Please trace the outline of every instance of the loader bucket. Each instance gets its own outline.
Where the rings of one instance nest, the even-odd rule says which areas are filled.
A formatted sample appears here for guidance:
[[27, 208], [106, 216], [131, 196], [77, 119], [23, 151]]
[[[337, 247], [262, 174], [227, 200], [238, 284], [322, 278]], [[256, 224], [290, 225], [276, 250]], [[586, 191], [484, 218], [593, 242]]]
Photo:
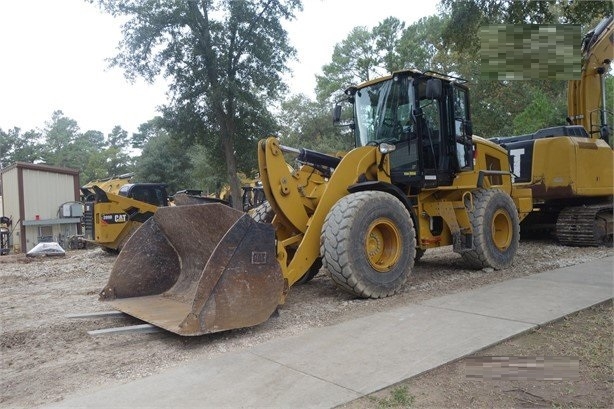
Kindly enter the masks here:
[[275, 237], [272, 225], [255, 222], [246, 214], [221, 204], [207, 204], [161, 208], [135, 232], [123, 248], [114, 265], [108, 283], [100, 294], [100, 299], [109, 302], [114, 308], [152, 324], [181, 335], [191, 336], [256, 325], [267, 320], [279, 304], [284, 288], [284, 281], [280, 267], [276, 259]]

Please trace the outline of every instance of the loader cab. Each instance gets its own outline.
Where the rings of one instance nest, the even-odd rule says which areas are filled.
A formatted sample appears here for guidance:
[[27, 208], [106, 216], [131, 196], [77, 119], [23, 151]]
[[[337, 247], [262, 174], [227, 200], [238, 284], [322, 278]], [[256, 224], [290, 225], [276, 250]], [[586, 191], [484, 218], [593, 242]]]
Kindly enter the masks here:
[[166, 188], [166, 184], [150, 183], [137, 183], [135, 184], [126, 184], [121, 187], [118, 193], [121, 196], [127, 197], [159, 207], [165, 207], [169, 205], [168, 196]]
[[353, 103], [354, 111], [352, 126], [357, 147], [372, 145], [379, 146], [382, 153], [390, 152], [391, 178], [393, 183], [417, 193], [420, 189], [451, 185], [456, 173], [473, 169], [473, 149], [468, 92], [467, 88], [458, 81], [452, 80], [441, 74], [435, 76], [411, 70], [395, 73], [380, 80], [367, 83], [362, 86], [349, 88], [346, 92], [349, 102]]

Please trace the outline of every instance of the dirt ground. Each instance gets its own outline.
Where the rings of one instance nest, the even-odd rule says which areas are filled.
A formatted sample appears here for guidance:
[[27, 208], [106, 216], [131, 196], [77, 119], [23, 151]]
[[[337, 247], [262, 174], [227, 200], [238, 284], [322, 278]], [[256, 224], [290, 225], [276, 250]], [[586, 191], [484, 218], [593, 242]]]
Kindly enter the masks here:
[[[467, 270], [460, 257], [447, 248], [429, 250], [414, 270], [409, 280], [398, 295], [380, 300], [358, 300], [336, 288], [324, 270], [308, 284], [293, 287], [279, 315], [256, 327], [188, 338], [168, 333], [91, 336], [86, 331], [138, 323], [128, 318], [96, 319], [67, 319], [66, 314], [108, 311], [109, 307], [98, 301], [98, 293], [106, 283], [115, 258], [99, 249], [69, 251], [65, 258], [26, 259], [23, 255], [0, 256], [0, 407], [29, 407], [57, 401], [70, 394], [101, 386], [123, 383], [153, 374], [194, 359], [204, 359], [253, 346], [271, 339], [295, 335], [316, 327], [329, 325], [356, 317], [439, 296], [510, 279], [613, 255], [612, 248], [568, 248], [549, 241], [522, 241], [514, 266], [504, 271]], [[425, 405], [439, 405], [438, 401], [425, 401]]]
[[[346, 409], [389, 408], [511, 408], [515, 407], [588, 408], [614, 408], [614, 374], [612, 363], [613, 308], [611, 301], [579, 312], [558, 321], [506, 341], [463, 359], [440, 367], [340, 407]], [[525, 379], [503, 379], [490, 376], [484, 371], [481, 378], [476, 378], [475, 363], [485, 357], [530, 358], [536, 366], [528, 370]], [[539, 358], [553, 362], [557, 360], [565, 365], [569, 364], [570, 370], [551, 373], [548, 375], [560, 375], [561, 381], [538, 376], [527, 376], [532, 372], [539, 375]]]

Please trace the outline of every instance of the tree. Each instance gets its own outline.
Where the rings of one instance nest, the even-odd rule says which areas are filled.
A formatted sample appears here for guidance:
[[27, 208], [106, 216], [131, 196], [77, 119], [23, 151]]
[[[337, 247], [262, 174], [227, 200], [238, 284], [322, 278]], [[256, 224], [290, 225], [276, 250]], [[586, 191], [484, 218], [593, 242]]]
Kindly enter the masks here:
[[311, 100], [302, 94], [292, 96], [282, 102], [279, 117], [282, 142], [290, 146], [307, 148], [326, 153], [332, 153], [351, 149], [354, 145], [353, 137], [342, 132], [340, 128], [333, 126], [331, 111], [326, 103], [321, 103]]
[[442, 28], [445, 24], [447, 17], [434, 15], [432, 16], [424, 17], [409, 26], [403, 31], [397, 46], [397, 50], [401, 64], [400, 68], [416, 68], [423, 71], [432, 70], [447, 73], [457, 70], [458, 60], [456, 55], [452, 53], [447, 47], [443, 46], [442, 33]]
[[160, 74], [172, 80], [170, 89], [173, 100], [169, 109], [192, 111], [192, 116], [176, 113], [191, 120], [187, 129], [201, 131], [197, 135], [206, 146], [218, 146], [224, 159], [233, 197], [241, 197], [236, 155], [239, 142], [255, 137], [245, 132], [254, 130], [248, 121], [256, 117], [270, 117], [267, 102], [276, 99], [283, 89], [282, 74], [287, 70], [286, 63], [296, 52], [289, 44], [288, 36], [281, 24], [281, 19], [290, 20], [294, 18], [294, 12], [302, 7], [300, 0], [242, 0], [188, 0], [184, 1], [144, 0], [117, 1], [111, 0], [88, 0], [99, 4], [106, 11], [115, 16], [124, 16], [129, 18], [123, 26], [123, 39], [120, 44], [120, 52], [111, 62], [124, 69], [129, 79], [140, 75], [150, 81]]
[[163, 124], [162, 117], [157, 116], [147, 122], [140, 124], [137, 132], [133, 133], [131, 140], [132, 148], [136, 148], [138, 149], [143, 148], [148, 141], [153, 137], [157, 136], [161, 128], [163, 128]]
[[467, 0], [463, 1], [447, 0], [441, 0], [442, 12], [450, 17], [443, 30], [443, 38], [445, 43], [460, 52], [476, 55], [481, 47], [478, 32], [481, 26], [492, 24], [593, 24], [596, 18], [601, 18], [612, 14], [614, 5], [609, 1], [535, 0], [520, 1], [508, 0]]
[[52, 113], [51, 121], [46, 123], [46, 128], [44, 129], [45, 143], [46, 147], [42, 153], [42, 159], [46, 164], [66, 167], [78, 169], [82, 168], [83, 161], [82, 155], [78, 152], [79, 148], [87, 148], [75, 145], [79, 131], [79, 126], [75, 120], [65, 116], [61, 110], [57, 110]]
[[457, 72], [471, 81], [473, 123], [475, 132], [486, 137], [535, 131], [546, 126], [561, 125], [565, 123], [565, 81], [494, 81], [480, 78], [480, 62], [479, 51], [481, 46], [478, 32], [481, 26], [492, 24], [586, 24], [593, 25], [599, 18], [612, 13], [612, 2], [583, 2], [562, 0], [538, 1], [469, 0], [464, 1], [442, 0], [442, 13], [448, 17], [443, 27], [442, 38], [445, 46], [458, 57]]
[[379, 53], [379, 58], [383, 67], [388, 73], [403, 68], [403, 62], [399, 52], [399, 46], [403, 32], [405, 27], [405, 23], [394, 17], [388, 17], [378, 24], [372, 31], [372, 35], [374, 39], [376, 48]]
[[331, 96], [338, 95], [342, 88], [368, 80], [374, 75], [384, 73], [380, 65], [381, 61], [378, 55], [376, 41], [372, 33], [367, 27], [360, 26], [354, 28], [344, 40], [335, 46], [330, 63], [322, 67], [323, 75], [316, 75], [316, 91], [318, 100], [322, 102], [330, 99]]
[[18, 161], [23, 162], [35, 162], [41, 160], [41, 150], [42, 146], [40, 143], [42, 136], [39, 132], [32, 130], [22, 133], [20, 128], [15, 127], [5, 132], [0, 128], [0, 169]]
[[437, 16], [424, 17], [406, 28], [405, 23], [394, 17], [387, 17], [370, 30], [363, 26], [354, 27], [346, 38], [336, 45], [330, 63], [322, 66], [322, 75], [317, 75], [316, 93], [319, 102], [323, 102], [339, 95], [345, 88], [403, 68], [415, 68], [426, 70], [452, 71], [454, 60], [447, 48], [442, 46], [442, 34], [441, 27], [447, 19]]
[[193, 175], [193, 168], [189, 153], [181, 141], [161, 129], [157, 136], [150, 138], [143, 148], [141, 156], [136, 160], [134, 181], [143, 182], [151, 182], [166, 183], [170, 194], [182, 189], [199, 187]]
[[532, 99], [530, 104], [513, 119], [514, 134], [532, 133], [539, 129], [561, 124], [566, 112], [565, 106], [557, 106], [557, 102], [563, 98], [551, 98], [539, 88], [535, 88], [532, 94]]
[[108, 134], [106, 143], [110, 147], [122, 149], [129, 147], [130, 143], [130, 139], [128, 136], [128, 132], [126, 131], [117, 124], [112, 130], [110, 134]]
[[106, 144], [106, 165], [109, 175], [120, 175], [126, 173], [128, 173], [131, 168], [131, 159], [128, 153], [128, 149], [130, 145], [130, 139], [127, 132], [119, 126], [115, 126], [107, 137]]

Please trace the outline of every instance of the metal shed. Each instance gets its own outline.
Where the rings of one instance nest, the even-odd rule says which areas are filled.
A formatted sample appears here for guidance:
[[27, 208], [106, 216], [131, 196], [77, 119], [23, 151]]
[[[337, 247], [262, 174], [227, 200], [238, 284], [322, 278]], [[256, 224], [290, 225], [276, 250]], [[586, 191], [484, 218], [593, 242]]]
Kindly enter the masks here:
[[0, 182], [3, 199], [0, 214], [11, 218], [13, 232], [10, 243], [11, 249], [15, 252], [27, 252], [40, 242], [51, 241], [57, 242], [64, 247], [69, 237], [80, 233], [81, 227], [82, 206], [79, 200], [79, 171], [74, 169], [21, 162], [17, 162], [0, 170]]

